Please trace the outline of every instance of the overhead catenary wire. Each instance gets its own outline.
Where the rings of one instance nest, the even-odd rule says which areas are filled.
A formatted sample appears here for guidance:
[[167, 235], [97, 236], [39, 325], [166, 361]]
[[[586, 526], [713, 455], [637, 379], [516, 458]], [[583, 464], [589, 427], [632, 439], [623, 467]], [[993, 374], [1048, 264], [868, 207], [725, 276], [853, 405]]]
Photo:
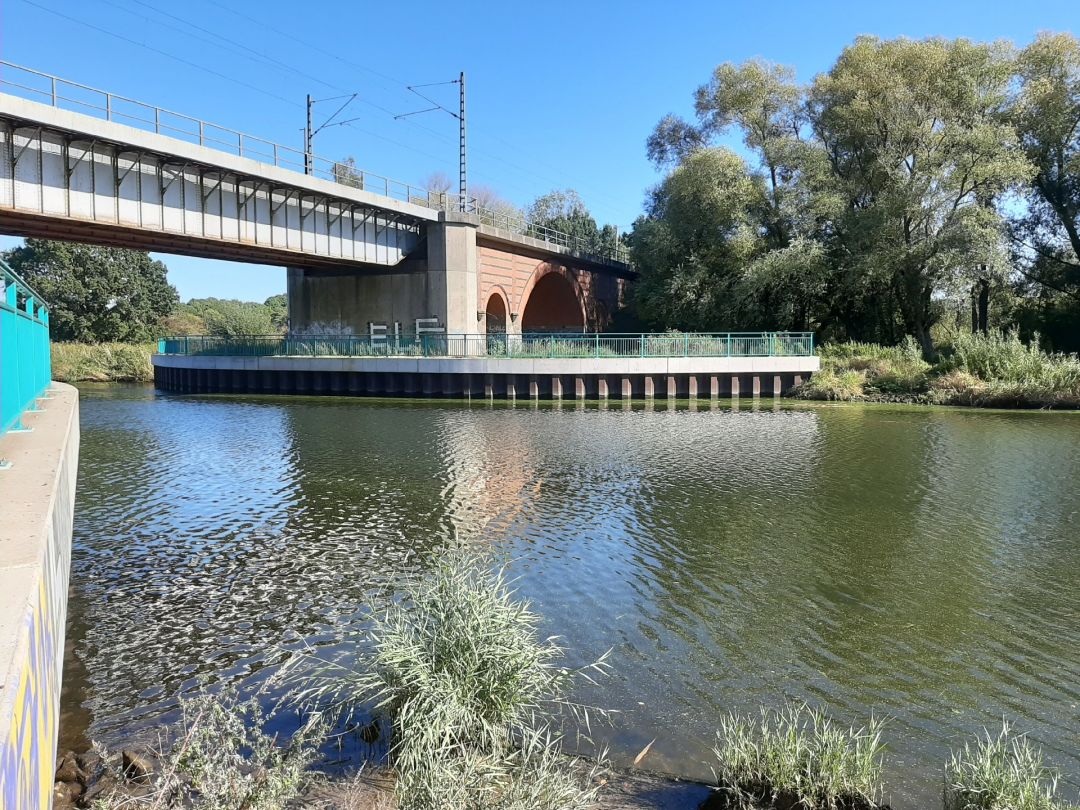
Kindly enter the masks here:
[[[215, 38], [216, 42], [156, 19], [157, 24], [219, 48], [227, 46], [247, 52], [242, 57], [291, 73], [348, 95], [347, 89], [248, 46], [237, 40], [214, 31], [142, 0], [129, 0], [134, 4]], [[294, 107], [303, 107], [302, 103], [194, 61], [55, 9], [34, 0], [21, 0], [26, 4], [53, 15], [135, 46]], [[353, 68], [375, 76], [395, 86], [391, 89], [411, 91], [433, 104], [436, 108], [456, 117], [453, 111], [413, 89], [456, 82], [437, 82], [410, 86], [397, 78], [341, 56], [318, 45], [223, 4], [214, 4], [215, 8], [246, 20]], [[358, 94], [357, 101], [394, 119], [403, 121], [416, 130], [446, 143], [453, 143], [457, 140], [447, 133], [440, 133], [390, 109]], [[488, 149], [474, 146], [474, 151], [513, 170], [558, 186], [567, 185], [565, 179], [556, 179], [508, 159]], [[410, 145], [379, 134], [381, 140], [430, 158], [434, 156]], [[111, 0], [100, 0], [108, 5], [134, 15], [139, 15], [138, 11], [123, 6]], [[514, 144], [491, 133], [492, 138], [512, 148]], [[448, 163], [447, 158], [435, 158], [440, 163]], [[610, 202], [615, 202], [604, 195], [589, 195], [604, 197]], [[506, 183], [515, 187], [519, 184]]]

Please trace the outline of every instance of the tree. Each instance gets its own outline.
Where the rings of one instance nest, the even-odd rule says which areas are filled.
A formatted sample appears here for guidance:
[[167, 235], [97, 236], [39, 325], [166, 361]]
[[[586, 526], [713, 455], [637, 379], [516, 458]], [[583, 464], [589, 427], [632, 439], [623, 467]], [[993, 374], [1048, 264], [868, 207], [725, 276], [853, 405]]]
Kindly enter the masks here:
[[862, 36], [842, 53], [835, 66], [813, 82], [808, 110], [816, 142], [830, 170], [814, 178], [817, 188], [842, 203], [830, 217], [843, 263], [853, 273], [892, 290], [905, 331], [918, 341], [927, 359], [935, 354], [930, 330], [937, 318], [933, 305], [934, 297], [958, 270], [996, 263], [1001, 246], [1002, 220], [995, 209], [979, 201], [999, 195], [1028, 176], [1029, 166], [1004, 115], [1012, 69], [1011, 49], [1001, 44], [978, 44], [963, 40], [882, 40]]
[[278, 331], [273, 319], [271, 307], [266, 304], [229, 299], [206, 298], [190, 300], [181, 307], [183, 311], [192, 313], [204, 321], [207, 334], [224, 337], [261, 336], [274, 334]]
[[146, 252], [38, 239], [27, 239], [24, 245], [7, 252], [4, 257], [10, 266], [44, 297], [49, 306], [51, 336], [60, 341], [98, 342], [114, 341], [135, 342], [153, 339], [160, 335], [160, 321], [175, 309], [179, 299], [176, 289], [167, 281], [167, 268], [162, 262], [151, 259]]
[[358, 169], [355, 159], [350, 156], [341, 161], [334, 163], [332, 167], [332, 178], [334, 182], [354, 188], [360, 189], [364, 189], [364, 181], [362, 171]]
[[1018, 89], [1009, 112], [1024, 152], [1034, 169], [1030, 184], [1021, 190], [1021, 205], [1016, 206], [1010, 230], [1015, 263], [1025, 279], [1035, 307], [1042, 310], [1041, 318], [1054, 327], [1047, 330], [1060, 348], [1080, 349], [1080, 341], [1076, 337], [1080, 320], [1080, 40], [1069, 34], [1041, 34], [1018, 56]]
[[275, 331], [284, 332], [288, 329], [288, 302], [286, 294], [278, 294], [269, 297], [264, 301], [264, 306], [268, 309], [272, 325]]
[[536, 199], [526, 208], [525, 217], [536, 235], [540, 235], [545, 227], [568, 235], [576, 240], [575, 245], [588, 252], [601, 253], [615, 251], [618, 231], [610, 224], [600, 228], [577, 192], [571, 189], [553, 191]]
[[[1003, 222], [993, 202], [1028, 176], [1029, 166], [1005, 114], [1013, 68], [1012, 50], [1004, 44], [977, 44], [964, 40], [883, 40], [860, 36], [810, 87], [798, 87], [790, 70], [759, 61], [721, 65], [695, 95], [696, 126], [669, 116], [662, 120], [646, 146], [653, 160], [689, 168], [712, 140], [736, 128], [755, 162], [748, 168], [761, 192], [745, 199], [747, 223], [761, 239], [754, 251], [740, 256], [711, 252], [699, 243], [690, 254], [684, 245], [673, 246], [684, 272], [701, 274], [694, 263], [724, 261], [723, 272], [713, 268], [712, 276], [729, 279], [723, 296], [734, 301], [716, 313], [742, 324], [771, 317], [774, 323], [819, 323], [850, 336], [899, 339], [894, 330], [914, 336], [928, 357], [935, 353], [930, 331], [939, 315], [938, 296], [983, 279], [1004, 266]], [[726, 231], [705, 229], [700, 239], [724, 249], [731, 241]], [[708, 214], [685, 213], [707, 227]], [[651, 217], [673, 217], [662, 204]], [[650, 240], [634, 238], [640, 251]]]

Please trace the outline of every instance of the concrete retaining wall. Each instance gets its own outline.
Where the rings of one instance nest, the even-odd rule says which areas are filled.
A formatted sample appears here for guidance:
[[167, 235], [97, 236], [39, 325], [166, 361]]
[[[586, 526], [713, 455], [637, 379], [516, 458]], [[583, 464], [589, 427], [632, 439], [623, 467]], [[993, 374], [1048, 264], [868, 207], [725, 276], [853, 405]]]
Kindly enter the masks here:
[[79, 450], [78, 392], [71, 386], [54, 383], [48, 392], [51, 398], [40, 401], [43, 411], [29, 414], [23, 419], [30, 432], [5, 434], [0, 440], [0, 458], [11, 463], [11, 468], [0, 471], [0, 696], [0, 810], [50, 809], [56, 754], [74, 504]]
[[267, 393], [390, 396], [537, 398], [551, 399], [714, 398], [722, 396], [778, 396], [819, 369], [818, 357], [690, 358], [502, 358], [431, 358], [235, 357], [154, 355], [155, 383], [160, 389], [189, 393]]

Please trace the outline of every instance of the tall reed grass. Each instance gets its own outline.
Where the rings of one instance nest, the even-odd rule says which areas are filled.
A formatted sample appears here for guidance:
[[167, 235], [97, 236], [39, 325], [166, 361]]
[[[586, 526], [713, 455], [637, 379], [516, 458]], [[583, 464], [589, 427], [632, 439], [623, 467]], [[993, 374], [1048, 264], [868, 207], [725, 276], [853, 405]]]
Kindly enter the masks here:
[[150, 358], [156, 348], [154, 344], [103, 343], [99, 344], [53, 343], [51, 349], [53, 379], [63, 382], [148, 382], [153, 380], [153, 368]]
[[503, 573], [492, 573], [481, 560], [454, 551], [425, 575], [407, 578], [382, 612], [372, 618], [367, 644], [355, 660], [342, 662], [303, 655], [290, 664], [299, 685], [295, 695], [300, 704], [349, 717], [364, 706], [373, 706], [392, 726], [391, 762], [396, 772], [396, 796], [401, 810], [521, 810], [538, 807], [567, 810], [589, 807], [595, 797], [591, 774], [566, 764], [555, 719], [563, 709], [586, 713], [566, 697], [573, 680], [605, 671], [602, 660], [576, 671], [562, 664], [563, 651], [554, 638], [539, 637], [539, 617], [513, 592]]
[[878, 807], [882, 790], [882, 722], [873, 718], [866, 726], [846, 728], [834, 722], [823, 712], [803, 704], [793, 704], [778, 710], [763, 709], [759, 720], [732, 714], [721, 720], [714, 752], [716, 759], [715, 772], [720, 792], [729, 807], [798, 808], [802, 810], [849, 810]]
[[1045, 766], [1041, 751], [1024, 736], [1016, 733], [1005, 721], [996, 736], [988, 732], [973, 744], [965, 744], [964, 749], [953, 754], [947, 766], [943, 802], [944, 810], [1067, 810], [1066, 806], [1056, 799], [1057, 775]]

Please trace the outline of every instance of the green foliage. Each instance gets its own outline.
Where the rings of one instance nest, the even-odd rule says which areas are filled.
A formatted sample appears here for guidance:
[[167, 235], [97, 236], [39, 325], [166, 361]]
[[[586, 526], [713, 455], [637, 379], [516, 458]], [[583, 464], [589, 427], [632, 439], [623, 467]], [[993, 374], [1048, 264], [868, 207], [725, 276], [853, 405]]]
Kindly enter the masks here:
[[288, 327], [288, 302], [286, 294], [283, 293], [268, 297], [264, 302], [264, 305], [267, 309], [269, 313], [273, 331], [284, 333]]
[[1050, 297], [1075, 296], [1080, 289], [1080, 130], [1080, 40], [1068, 33], [1042, 33], [1020, 53], [1017, 66], [1019, 88], [1010, 110], [1010, 118], [1016, 128], [1025, 154], [1035, 170], [1031, 184], [1022, 190], [1023, 206], [1013, 222], [1013, 243], [1015, 259], [1029, 280], [1037, 284], [1039, 293]]
[[538, 198], [529, 205], [525, 213], [527, 219], [531, 226], [538, 226], [556, 230], [582, 241], [586, 251], [597, 252], [612, 251], [616, 248], [617, 236], [615, 226], [607, 225], [600, 229], [577, 192], [572, 189], [551, 192]]
[[1016, 734], [1006, 721], [995, 737], [988, 732], [973, 745], [966, 743], [962, 752], [955, 752], [947, 765], [944, 798], [944, 810], [1066, 810], [1065, 805], [1055, 800], [1057, 776], [1044, 765], [1041, 752], [1026, 737]]
[[53, 342], [51, 346], [52, 378], [62, 382], [149, 382], [153, 380], [153, 368], [150, 355], [156, 350], [155, 344], [103, 343], [88, 344]]
[[[362, 704], [371, 703], [390, 720], [393, 730], [392, 759], [397, 775], [397, 797], [402, 810], [551, 807], [568, 809], [588, 806], [593, 796], [586, 777], [564, 769], [560, 761], [560, 738], [550, 732], [546, 714], [567, 704], [566, 691], [577, 672], [561, 665], [562, 650], [553, 639], [541, 639], [537, 633], [539, 617], [513, 595], [502, 573], [492, 574], [482, 563], [453, 553], [426, 575], [408, 579], [395, 599], [371, 622], [369, 650], [353, 665], [319, 660], [300, 676], [300, 703], [351, 716]], [[309, 659], [299, 658], [294, 666], [310, 665]]]
[[[1010, 46], [941, 39], [914, 40], [861, 37], [843, 51], [832, 68], [806, 86], [798, 85], [791, 70], [759, 61], [721, 65], [695, 95], [696, 125], [666, 116], [648, 141], [650, 158], [676, 167], [654, 193], [646, 216], [637, 222], [630, 242], [643, 277], [637, 300], [640, 315], [655, 326], [703, 329], [814, 328], [832, 337], [864, 337], [893, 342], [905, 334], [914, 337], [928, 360], [936, 353], [930, 331], [943, 312], [939, 299], [967, 294], [973, 284], [1002, 286], [1008, 258], [999, 199], [1028, 181], [1034, 169], [1008, 113], [1015, 65]], [[751, 158], [748, 164], [710, 144], [733, 128], [741, 134]], [[696, 204], [679, 204], [687, 188]]]
[[[141, 791], [138, 806], [154, 810], [235, 810], [282, 810], [298, 796], [310, 779], [308, 768], [314, 762], [327, 728], [318, 716], [312, 716], [291, 738], [285, 746], [280, 746], [276, 735], [265, 732], [263, 728], [267, 721], [256, 698], [241, 702], [231, 689], [217, 695], [203, 692], [194, 697], [181, 700], [181, 717], [176, 736], [168, 750], [161, 752], [161, 763], [149, 788]], [[124, 789], [127, 778], [119, 771], [120, 788], [95, 801], [92, 810], [116, 810], [134, 805], [137, 800]]]
[[[193, 299], [180, 307], [180, 312], [198, 317], [202, 320], [206, 328], [206, 334], [222, 337], [258, 336], [278, 334], [283, 330], [275, 324], [274, 315], [278, 305], [263, 304], [225, 299], [207, 298], [205, 299]], [[275, 297], [267, 300], [272, 301]]]
[[4, 258], [14, 270], [44, 297], [49, 306], [51, 335], [54, 340], [86, 342], [141, 342], [161, 336], [160, 321], [174, 310], [178, 301], [177, 291], [167, 281], [165, 264], [151, 259], [145, 252], [28, 238], [24, 246], [5, 252]]
[[865, 396], [866, 372], [855, 370], [838, 370], [824, 366], [820, 371], [814, 374], [794, 391], [795, 395], [803, 399], [821, 400], [852, 401], [861, 399]]
[[762, 710], [759, 721], [731, 714], [721, 721], [714, 750], [717, 763], [715, 771], [719, 787], [736, 807], [797, 806], [806, 810], [837, 810], [841, 808], [874, 808], [880, 802], [883, 746], [881, 739], [882, 722], [873, 719], [864, 727], [842, 728], [820, 711], [804, 705], [790, 705], [779, 711]]

